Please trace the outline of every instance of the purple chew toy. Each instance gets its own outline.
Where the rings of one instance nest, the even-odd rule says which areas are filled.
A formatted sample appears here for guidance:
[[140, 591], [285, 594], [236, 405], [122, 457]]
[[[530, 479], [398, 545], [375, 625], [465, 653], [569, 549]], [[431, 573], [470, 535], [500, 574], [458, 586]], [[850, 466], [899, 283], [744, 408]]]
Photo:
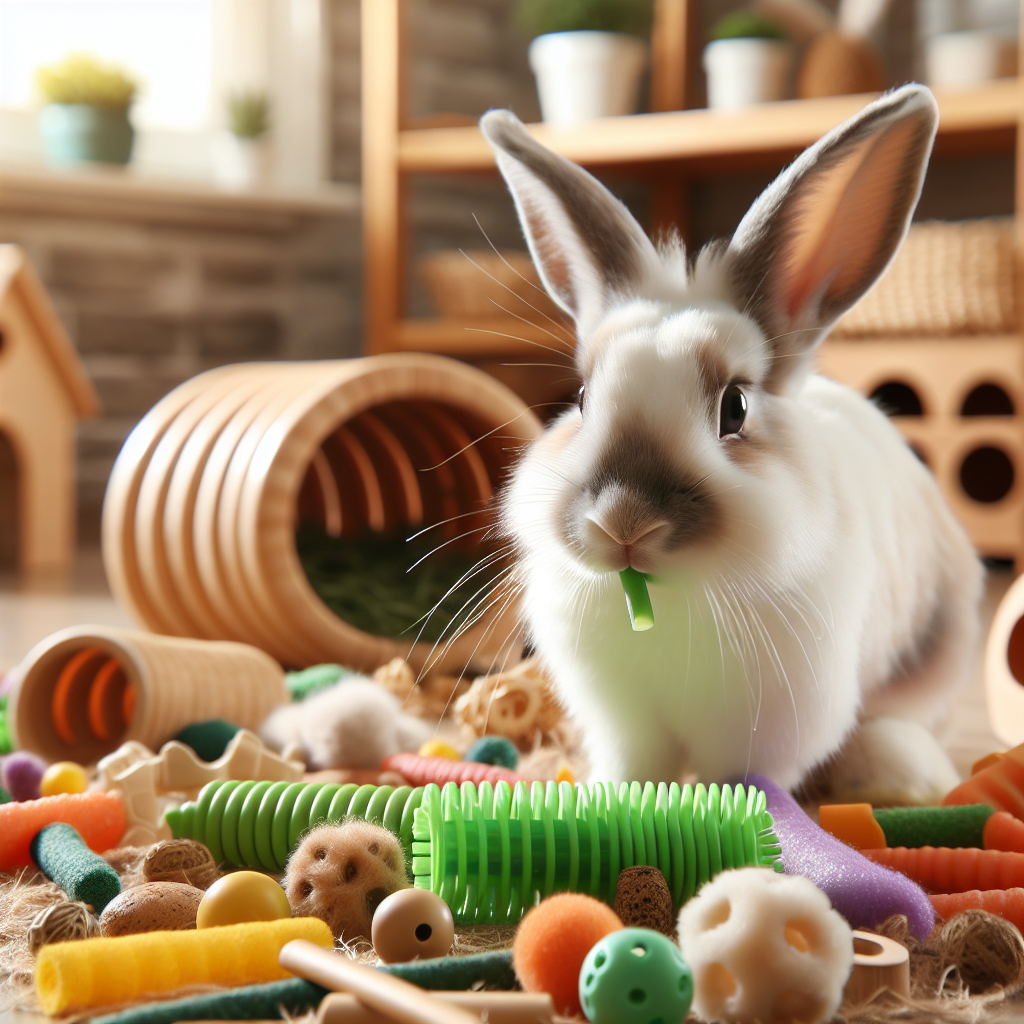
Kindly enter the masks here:
[[810, 819], [788, 793], [764, 776], [751, 773], [744, 781], [759, 788], [766, 794], [768, 810], [772, 816], [786, 873], [806, 876], [829, 896], [834, 909], [844, 916], [853, 928], [875, 928], [894, 913], [906, 915], [911, 933], [921, 941], [926, 940], [934, 927], [935, 912], [924, 890], [901, 873], [877, 865], [824, 831]]
[[0, 780], [15, 802], [40, 798], [40, 783], [47, 766], [46, 762], [26, 751], [15, 751], [4, 758]]

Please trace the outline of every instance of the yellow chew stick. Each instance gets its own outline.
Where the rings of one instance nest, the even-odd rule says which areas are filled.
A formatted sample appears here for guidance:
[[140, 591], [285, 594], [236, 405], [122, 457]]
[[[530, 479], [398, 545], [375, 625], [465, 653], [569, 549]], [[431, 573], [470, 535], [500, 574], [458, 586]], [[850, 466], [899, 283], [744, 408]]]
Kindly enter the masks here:
[[198, 985], [239, 986], [280, 980], [290, 975], [277, 961], [282, 946], [295, 939], [305, 939], [320, 946], [333, 947], [334, 941], [329, 927], [317, 918], [298, 918], [211, 928], [197, 931], [160, 931], [114, 938], [97, 938], [46, 945], [38, 955], [35, 976], [37, 992], [44, 1011], [51, 1015], [122, 1003]]

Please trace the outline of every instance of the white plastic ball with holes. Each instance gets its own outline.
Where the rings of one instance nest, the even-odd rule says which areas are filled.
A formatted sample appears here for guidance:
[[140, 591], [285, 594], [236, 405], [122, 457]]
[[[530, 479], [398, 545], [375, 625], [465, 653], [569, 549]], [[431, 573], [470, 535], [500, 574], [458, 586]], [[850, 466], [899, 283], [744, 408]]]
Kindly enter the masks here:
[[701, 1020], [761, 1024], [818, 1024], [831, 1018], [841, 1002], [843, 990], [853, 966], [852, 931], [844, 918], [832, 909], [828, 897], [804, 877], [778, 874], [768, 868], [753, 867], [725, 871], [707, 884], [680, 911], [678, 932], [680, 947], [693, 972], [694, 987], [693, 1010]]

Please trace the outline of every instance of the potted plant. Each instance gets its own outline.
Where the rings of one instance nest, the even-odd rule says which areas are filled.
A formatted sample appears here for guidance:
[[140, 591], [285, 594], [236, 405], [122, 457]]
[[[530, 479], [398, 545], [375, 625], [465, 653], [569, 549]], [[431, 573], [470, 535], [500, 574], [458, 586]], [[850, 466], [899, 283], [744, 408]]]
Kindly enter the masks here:
[[253, 90], [232, 92], [227, 98], [228, 129], [214, 140], [213, 167], [216, 180], [228, 188], [245, 188], [266, 182], [269, 176], [271, 156], [269, 137], [271, 125], [271, 110], [270, 99], [265, 92]]
[[708, 106], [714, 108], [733, 108], [761, 102], [786, 99], [792, 95], [795, 48], [778, 22], [750, 11], [740, 11], [726, 16], [717, 22], [711, 33], [712, 40], [704, 49], [703, 62], [707, 77]]
[[518, 0], [518, 24], [534, 37], [529, 49], [529, 61], [537, 81], [543, 121], [565, 125], [600, 117], [628, 114], [636, 111], [641, 77], [647, 63], [649, 33], [653, 14], [653, 0]]
[[39, 124], [47, 159], [56, 164], [71, 164], [86, 161], [125, 164], [130, 160], [135, 133], [129, 119], [129, 110], [139, 88], [136, 80], [118, 66], [106, 63], [91, 55], [75, 53], [56, 64], [37, 68], [35, 75], [36, 86], [47, 102], [40, 113]]

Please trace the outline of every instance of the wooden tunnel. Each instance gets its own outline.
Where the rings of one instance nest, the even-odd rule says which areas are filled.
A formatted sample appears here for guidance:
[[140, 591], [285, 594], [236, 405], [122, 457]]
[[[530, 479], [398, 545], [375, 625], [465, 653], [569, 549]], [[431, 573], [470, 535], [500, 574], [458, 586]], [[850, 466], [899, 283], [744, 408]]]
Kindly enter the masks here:
[[[518, 397], [486, 373], [438, 356], [403, 354], [337, 361], [235, 365], [214, 370], [186, 382], [159, 402], [138, 425], [121, 451], [108, 484], [103, 513], [103, 553], [108, 579], [118, 601], [146, 628], [171, 635], [244, 641], [262, 648], [289, 667], [332, 661], [369, 671], [399, 655], [420, 669], [431, 656], [433, 645], [367, 634], [336, 616], [316, 594], [305, 575], [296, 549], [295, 530], [301, 522], [316, 521], [332, 536], [445, 523], [438, 534], [448, 540], [493, 517], [493, 499], [520, 447], [539, 433], [541, 424]], [[511, 638], [494, 615], [481, 620], [429, 664], [440, 669], [490, 661]]]

